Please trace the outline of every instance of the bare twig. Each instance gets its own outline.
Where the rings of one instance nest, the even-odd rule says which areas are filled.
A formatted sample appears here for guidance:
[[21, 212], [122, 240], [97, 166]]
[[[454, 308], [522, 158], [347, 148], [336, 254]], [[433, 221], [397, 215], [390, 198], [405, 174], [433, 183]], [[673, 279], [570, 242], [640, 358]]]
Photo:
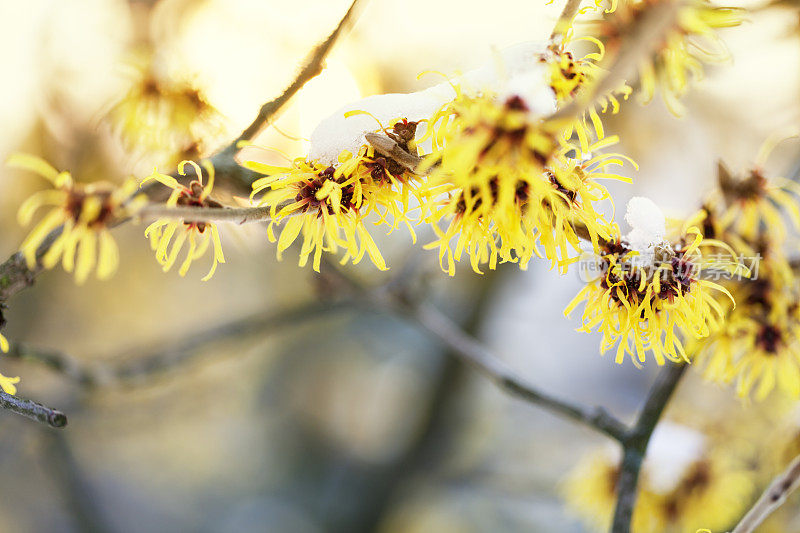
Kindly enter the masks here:
[[424, 303], [416, 303], [401, 292], [376, 289], [369, 290], [364, 288], [357, 282], [338, 270], [331, 268], [331, 273], [352, 288], [354, 292], [372, 306], [410, 319], [448, 346], [454, 355], [472, 366], [504, 391], [523, 400], [540, 406], [557, 415], [583, 424], [621, 442], [627, 437], [627, 427], [602, 407], [591, 408], [552, 396], [539, 390], [519, 376], [506, 364], [475, 338], [467, 334], [454, 322], [434, 307]]
[[337, 40], [354, 17], [362, 0], [354, 0], [350, 7], [328, 38], [313, 49], [307, 58], [304, 65], [291, 83], [280, 96], [264, 104], [261, 108], [257, 116], [249, 126], [227, 147], [218, 154], [228, 159], [232, 159], [234, 154], [238, 151], [240, 142], [252, 140], [267, 124], [270, 119], [309, 81], [322, 72], [325, 59]]
[[240, 224], [270, 220], [271, 207], [228, 208], [179, 206], [169, 207], [162, 204], [150, 204], [142, 208], [137, 215], [143, 218], [170, 218], [181, 219], [185, 222], [204, 222], [221, 221], [234, 222]]
[[555, 42], [559, 42], [563, 40], [564, 36], [571, 26], [574, 18], [580, 6], [581, 0], [568, 0], [557, 20], [550, 37], [550, 41]]
[[7, 357], [38, 363], [64, 375], [87, 389], [148, 383], [150, 378], [169, 371], [198, 358], [203, 348], [227, 338], [242, 337], [256, 332], [265, 335], [277, 330], [284, 331], [290, 326], [303, 324], [311, 320], [348, 307], [352, 307], [353, 302], [346, 299], [328, 301], [317, 301], [302, 304], [289, 309], [257, 313], [198, 331], [176, 341], [163, 343], [158, 350], [135, 349], [111, 358], [111, 362], [87, 364], [67, 354], [53, 350], [36, 349], [23, 344], [13, 343]]
[[611, 63], [608, 67], [605, 76], [579, 93], [571, 103], [556, 112], [547, 119], [553, 128], [559, 128], [580, 116], [600, 97], [619, 88], [633, 73], [638, 65], [643, 61], [648, 60], [663, 42], [669, 31], [675, 27], [680, 2], [659, 2], [651, 5], [636, 22], [630, 32], [620, 44], [620, 52], [614, 57], [610, 59]]
[[67, 418], [65, 414], [57, 410], [27, 399], [5, 393], [4, 391], [0, 390], [0, 407], [8, 410], [17, 414], [45, 424], [53, 428], [63, 428], [67, 423]]
[[392, 159], [411, 172], [416, 173], [418, 168], [422, 162], [423, 158], [410, 153], [404, 149], [395, 141], [384, 134], [372, 133], [366, 133], [365, 139], [377, 152], [384, 156]]
[[617, 501], [611, 533], [629, 533], [634, 508], [636, 502], [638, 481], [642, 463], [652, 434], [688, 365], [684, 364], [671, 364], [661, 371], [651, 389], [636, 423], [627, 433], [621, 441], [623, 445], [623, 457], [617, 489]]
[[455, 353], [502, 389], [511, 394], [524, 400], [538, 405], [554, 413], [591, 427], [618, 441], [625, 437], [626, 426], [601, 407], [588, 408], [579, 404], [555, 397], [539, 390], [519, 376], [506, 364], [494, 355], [481, 343], [465, 333], [451, 320], [432, 306], [424, 304], [405, 307], [406, 314], [414, 319], [417, 324], [446, 344]]
[[733, 530], [732, 533], [751, 533], [772, 513], [783, 504], [791, 493], [800, 486], [800, 456], [796, 456], [786, 470], [776, 477], [753, 506]]

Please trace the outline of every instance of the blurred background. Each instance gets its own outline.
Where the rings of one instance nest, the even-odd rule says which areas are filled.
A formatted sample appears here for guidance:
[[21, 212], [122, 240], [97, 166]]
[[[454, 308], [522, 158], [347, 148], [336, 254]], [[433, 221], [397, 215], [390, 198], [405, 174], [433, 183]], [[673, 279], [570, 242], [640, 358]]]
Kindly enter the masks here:
[[[1, 360], [3, 374], [22, 377], [19, 393], [67, 412], [70, 426], [58, 432], [0, 410], [0, 531], [429, 532], [584, 531], [559, 498], [561, 480], [585, 451], [606, 445], [605, 438], [512, 399], [454, 359], [439, 343], [402, 318], [352, 307], [325, 307], [326, 279], [296, 265], [293, 255], [278, 263], [263, 226], [222, 228], [227, 261], [210, 282], [200, 282], [203, 266], [183, 277], [161, 273], [139, 226], [127, 225], [114, 232], [122, 251], [121, 267], [112, 281], [78, 287], [58, 268], [9, 302], [7, 337], [33, 346], [62, 351], [89, 365], [130, 364], [232, 321], [259, 316], [247, 331], [230, 331], [193, 349], [187, 358], [130, 383], [90, 389], [35, 363]], [[262, 103], [283, 91], [308, 51], [331, 31], [350, 3], [346, 0], [75, 0], [69, 1], [0, 2], [0, 55], [6, 82], [0, 86], [0, 160], [17, 150], [37, 154], [84, 182], [148, 175], [155, 164], [167, 172], [180, 159], [211, 153], [248, 125]], [[646, 107], [631, 101], [606, 127], [623, 139], [618, 149], [641, 164], [632, 185], [611, 186], [619, 210], [630, 196], [647, 195], [678, 219], [695, 210], [712, 182], [719, 157], [738, 170], [752, 163], [763, 140], [774, 131], [800, 124], [800, 40], [797, 10], [790, 7], [754, 11], [744, 25], [722, 32], [734, 61], [713, 66], [686, 100], [687, 114], [676, 119], [658, 99]], [[511, 264], [479, 277], [465, 265], [453, 279], [438, 271], [436, 253], [422, 250], [400, 231], [388, 238], [373, 231], [392, 270], [379, 274], [366, 262], [348, 272], [368, 283], [382, 283], [413, 264], [416, 287], [534, 384], [572, 400], [604, 405], [630, 421], [656, 371], [598, 355], [598, 336], [576, 333], [577, 318], [565, 319], [561, 311], [581, 286], [577, 275], [560, 276], [534, 260], [526, 273]], [[426, 69], [452, 74], [484, 63], [496, 48], [547, 37], [562, 6], [526, 0], [372, 0], [329, 58], [325, 72], [306, 86], [275, 122], [256, 142], [297, 158], [306, 152], [305, 139], [320, 120], [346, 103], [371, 94], [417, 90], [440, 81], [435, 75], [416, 77]], [[764, 418], [765, 406], [739, 403], [731, 392], [690, 377], [679, 390], [673, 412], [691, 411], [700, 425], [735, 419], [741, 428]], [[14, 220], [19, 203], [44, 185], [38, 176], [0, 169], [0, 253], [12, 255], [27, 231]], [[178, 105], [196, 105], [199, 124], [142, 131], [126, 128], [125, 117], [161, 121], [163, 109], [147, 99], [169, 93]], [[797, 143], [779, 146], [767, 167], [775, 175], [785, 174], [797, 158]], [[757, 431], [741, 437], [760, 447]]]

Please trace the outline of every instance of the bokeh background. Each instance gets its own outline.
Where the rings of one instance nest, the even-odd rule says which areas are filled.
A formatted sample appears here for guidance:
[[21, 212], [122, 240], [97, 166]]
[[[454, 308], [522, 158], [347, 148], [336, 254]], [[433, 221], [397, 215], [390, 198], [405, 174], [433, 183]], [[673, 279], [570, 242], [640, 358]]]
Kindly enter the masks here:
[[[7, 337], [30, 345], [62, 351], [92, 366], [134, 361], [222, 324], [255, 314], [285, 318], [200, 345], [187, 360], [129, 384], [91, 390], [34, 363], [2, 361], [3, 374], [23, 377], [19, 393], [65, 410], [70, 426], [59, 432], [1, 411], [0, 419], [0, 531], [419, 532], [584, 531], [559, 499], [560, 481], [586, 450], [605, 445], [604, 438], [506, 396], [451, 356], [439, 343], [399, 317], [352, 308], [314, 310], [327, 288], [310, 269], [299, 269], [291, 257], [279, 262], [262, 226], [223, 228], [227, 262], [208, 283], [194, 269], [184, 278], [161, 272], [138, 225], [118, 229], [122, 266], [112, 281], [78, 286], [58, 269], [41, 276], [34, 287], [9, 301]], [[0, 160], [16, 150], [38, 154], [84, 181], [147, 175], [155, 164], [166, 171], [187, 145], [148, 150], [134, 147], [108, 116], [139, 81], [142, 65], [152, 65], [162, 79], [190, 80], [219, 112], [199, 151], [211, 152], [250, 123], [261, 103], [283, 91], [309, 49], [329, 33], [348, 6], [348, 0], [163, 0], [156, 2], [111, 0], [0, 2], [0, 55], [4, 81], [0, 88]], [[687, 216], [713, 182], [718, 158], [737, 170], [753, 163], [762, 140], [775, 131], [800, 124], [800, 42], [796, 9], [755, 10], [743, 26], [723, 31], [734, 61], [712, 67], [686, 100], [687, 114], [676, 119], [658, 99], [646, 108], [632, 101], [606, 127], [623, 138], [619, 149], [641, 164], [632, 185], [611, 186], [619, 207], [632, 195], [651, 196], [673, 217]], [[620, 365], [598, 354], [598, 337], [574, 332], [576, 321], [563, 318], [561, 311], [581, 286], [577, 275], [560, 276], [534, 261], [526, 273], [509, 264], [480, 277], [464, 266], [453, 279], [438, 271], [436, 257], [401, 232], [378, 240], [392, 270], [378, 274], [368, 263], [348, 270], [368, 283], [383, 283], [406, 266], [415, 265], [415, 284], [435, 303], [531, 381], [545, 389], [588, 404], [602, 404], [630, 420], [657, 369]], [[307, 138], [317, 122], [344, 104], [370, 94], [416, 90], [440, 81], [435, 74], [416, 78], [426, 69], [450, 74], [482, 64], [497, 49], [523, 41], [546, 40], [561, 6], [526, 0], [373, 0], [330, 56], [324, 73], [306, 86], [276, 122], [287, 135]], [[692, 375], [682, 386], [671, 410], [734, 423], [763, 418], [765, 407], [740, 403], [729, 389], [708, 385]], [[44, 186], [38, 177], [0, 169], [0, 253], [12, 255], [26, 233], [15, 222], [16, 209], [28, 195]], [[270, 127], [257, 143], [297, 157], [308, 147]], [[797, 159], [797, 143], [779, 146], [767, 167], [773, 174], [786, 174]], [[751, 431], [752, 446], [759, 446], [759, 434]]]

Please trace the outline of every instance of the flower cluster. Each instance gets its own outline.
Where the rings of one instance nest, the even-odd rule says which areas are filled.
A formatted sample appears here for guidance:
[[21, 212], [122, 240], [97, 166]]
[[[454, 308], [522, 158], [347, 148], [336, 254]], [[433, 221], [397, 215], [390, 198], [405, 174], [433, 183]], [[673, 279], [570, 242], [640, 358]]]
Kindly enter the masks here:
[[[682, 533], [704, 527], [722, 531], [738, 518], [749, 503], [754, 486], [754, 474], [728, 444], [724, 446], [710, 442], [706, 435], [690, 427], [672, 422], [662, 422], [653, 434], [643, 466], [632, 524], [632, 532]], [[608, 450], [587, 455], [572, 471], [562, 487], [568, 506], [594, 531], [608, 531], [615, 504], [621, 464], [617, 450]]]
[[[151, 61], [136, 68], [136, 76], [126, 95], [112, 107], [108, 114], [107, 120], [125, 143], [128, 149], [163, 154], [181, 159], [196, 159], [201, 156], [205, 145], [220, 135], [224, 128], [223, 116], [208, 100], [202, 89], [194, 82], [169, 76], [160, 72], [155, 63]], [[172, 164], [178, 161], [167, 161]]]
[[638, 250], [627, 240], [618, 235], [603, 243], [597, 269], [601, 274], [582, 289], [564, 311], [567, 316], [581, 303], [585, 302], [581, 331], [597, 330], [602, 332], [601, 353], [616, 346], [616, 362], [621, 364], [628, 354], [637, 365], [645, 362], [647, 352], [651, 350], [658, 365], [662, 365], [668, 360], [678, 362], [690, 360], [682, 342], [687, 338], [703, 338], [719, 328], [725, 315], [713, 292], [722, 292], [732, 299], [727, 289], [716, 283], [700, 277], [702, 260], [701, 247], [719, 247], [718, 241], [705, 241], [696, 228], [690, 228], [687, 233], [678, 243], [656, 242], [651, 252], [652, 256], [642, 261], [645, 250]]
[[708, 379], [724, 383], [735, 382], [737, 393], [744, 397], [754, 394], [757, 399], [763, 399], [777, 386], [782, 393], [794, 399], [800, 398], [800, 286], [785, 255], [786, 245], [790, 236], [796, 243], [797, 234], [791, 234], [785, 222], [788, 216], [794, 230], [800, 229], [800, 220], [797, 197], [800, 190], [796, 184], [780, 179], [767, 180], [759, 165], [742, 177], [736, 177], [721, 163], [719, 169], [719, 189], [712, 194], [692, 221], [701, 225], [703, 233], [730, 243], [738, 254], [755, 258], [758, 268], [750, 281], [730, 285], [730, 290], [738, 304], [734, 309], [726, 305], [724, 310], [728, 319], [726, 325], [703, 341], [692, 345]]
[[652, 99], [657, 87], [661, 88], [665, 103], [677, 114], [683, 110], [678, 100], [686, 93], [690, 80], [702, 76], [704, 63], [725, 61], [728, 57], [727, 49], [716, 33], [717, 29], [736, 26], [743, 21], [743, 9], [716, 6], [708, 0], [683, 0], [676, 2], [668, 0], [614, 0], [613, 5], [596, 28], [596, 35], [611, 49], [617, 49], [629, 38], [641, 31], [641, 21], [648, 10], [655, 15], [661, 25], [670, 20], [667, 31], [652, 56], [642, 61], [639, 67], [640, 91], [646, 102]]
[[[136, 184], [134, 180], [128, 180], [121, 187], [103, 182], [84, 184], [74, 182], [69, 172], [60, 172], [40, 158], [23, 154], [14, 154], [7, 160], [10, 166], [29, 170], [38, 174], [50, 182], [53, 188], [38, 192], [25, 201], [19, 209], [18, 218], [21, 225], [29, 225], [40, 208], [47, 207], [51, 208], [21, 244], [20, 248], [30, 269], [39, 264], [47, 269], [54, 268], [60, 261], [67, 272], [74, 272], [76, 282], [80, 284], [86, 281], [95, 268], [98, 279], [108, 279], [116, 271], [119, 261], [118, 248], [109, 230], [111, 224], [135, 212], [143, 199], [134, 195]], [[39, 258], [39, 249], [58, 227], [62, 229], [50, 244], [45, 253]]]
[[[601, 65], [608, 49], [616, 52], [648, 10], [665, 9], [669, 30], [652, 58], [640, 67], [640, 86], [649, 98], [658, 79], [671, 100], [684, 93], [689, 73], [700, 71], [702, 58], [695, 42], [719, 43], [714, 30], [740, 22], [738, 10], [714, 7], [705, 0], [621, 0], [612, 2], [595, 36], [579, 38], [597, 48], [581, 57], [572, 52], [573, 30], [567, 27], [545, 47], [518, 46], [489, 65], [417, 93], [369, 97], [322, 122], [311, 136], [311, 152], [283, 167], [250, 160], [244, 166], [265, 176], [252, 182], [251, 200], [270, 215], [268, 238], [277, 244], [277, 257], [299, 242], [299, 264], [320, 271], [323, 253], [339, 254], [342, 263], [358, 263], [366, 256], [381, 271], [388, 267], [368, 224], [392, 231], [405, 226], [416, 242], [416, 226], [425, 225], [434, 235], [423, 247], [436, 250], [442, 270], [453, 276], [458, 263], [466, 257], [475, 273], [508, 261], [525, 269], [535, 255], [563, 273], [589, 248], [599, 256], [602, 273], [577, 296], [567, 311], [585, 301], [582, 330], [598, 329], [603, 332], [602, 351], [616, 346], [618, 363], [628, 355], [639, 365], [651, 350], [658, 364], [689, 359], [683, 344], [689, 339], [700, 339], [720, 330], [726, 308], [714, 291], [731, 296], [725, 287], [699, 277], [700, 249], [729, 249], [714, 236], [692, 228], [670, 243], [662, 237], [643, 246], [635, 231], [623, 238], [613, 218], [614, 203], [602, 180], [631, 181], [612, 167], [635, 164], [625, 156], [605, 151], [619, 140], [605, 131], [602, 113], [616, 113], [633, 90]], [[218, 114], [194, 84], [169, 79], [150, 63], [141, 69], [138, 82], [109, 115], [128, 145], [191, 154], [172, 176], [155, 171], [142, 182], [158, 182], [172, 191], [164, 205], [147, 207], [160, 217], [144, 230], [164, 271], [172, 269], [185, 249], [178, 273], [185, 276], [192, 263], [214, 248], [208, 280], [224, 260], [218, 225], [203, 216], [207, 209], [226, 210], [212, 196], [214, 167], [195, 163], [213, 129], [219, 125]], [[117, 270], [118, 250], [108, 228], [117, 221], [140, 213], [133, 180], [122, 186], [74, 183], [70, 175], [30, 156], [15, 156], [10, 163], [35, 171], [52, 182], [53, 189], [34, 195], [20, 208], [20, 221], [27, 224], [42, 205], [52, 208], [20, 246], [29, 265], [51, 268], [60, 262], [81, 284], [94, 269], [102, 280]], [[723, 187], [723, 199], [730, 212], [713, 214], [743, 242], [753, 241], [754, 221], [778, 222], [777, 208], [787, 208], [798, 225], [800, 214], [784, 191], [770, 186], [757, 172], [748, 181]], [[191, 165], [196, 179], [186, 184], [179, 179]]]

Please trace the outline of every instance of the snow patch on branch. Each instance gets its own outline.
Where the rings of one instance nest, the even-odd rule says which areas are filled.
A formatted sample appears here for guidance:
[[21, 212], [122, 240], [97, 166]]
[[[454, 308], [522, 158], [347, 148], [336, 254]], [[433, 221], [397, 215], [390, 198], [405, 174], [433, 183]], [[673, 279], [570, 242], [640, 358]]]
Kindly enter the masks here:
[[[347, 151], [355, 154], [365, 143], [364, 135], [380, 128], [375, 118], [385, 127], [389, 126], [392, 120], [403, 118], [413, 121], [428, 119], [440, 108], [456, 96], [454, 85], [468, 94], [493, 93], [504, 99], [510, 96], [519, 96], [524, 99], [533, 114], [544, 115], [554, 112], [556, 108], [556, 100], [548, 82], [548, 67], [539, 60], [546, 49], [543, 43], [529, 42], [516, 45], [495, 54], [491, 61], [481, 67], [427, 89], [407, 94], [396, 93], [370, 96], [344, 106], [322, 121], [311, 134], [309, 159], [330, 165], [337, 165], [340, 152]], [[344, 115], [353, 111], [366, 111], [376, 118], [365, 114]], [[422, 126], [416, 131], [421, 136], [426, 129]]]

